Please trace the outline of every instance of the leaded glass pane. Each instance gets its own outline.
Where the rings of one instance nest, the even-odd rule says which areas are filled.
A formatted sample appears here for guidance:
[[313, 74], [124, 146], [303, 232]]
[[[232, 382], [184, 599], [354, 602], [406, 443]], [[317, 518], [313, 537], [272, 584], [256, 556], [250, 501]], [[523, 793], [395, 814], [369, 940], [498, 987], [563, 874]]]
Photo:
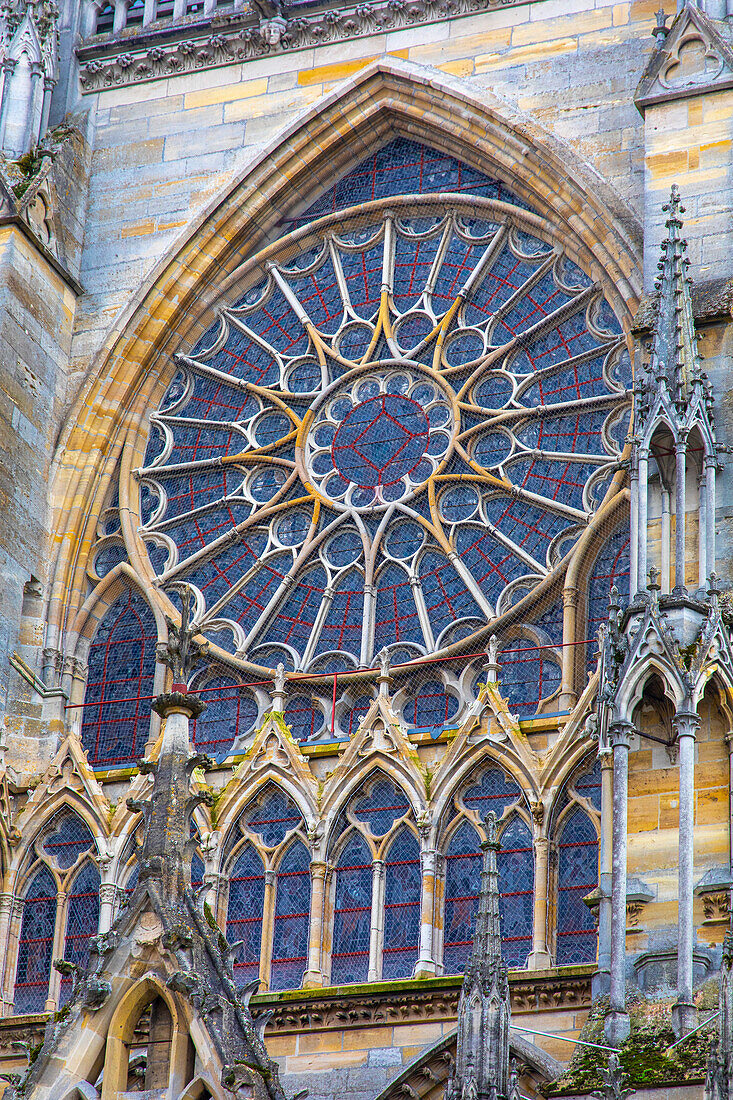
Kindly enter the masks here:
[[208, 754], [221, 761], [229, 754], [236, 739], [252, 730], [257, 720], [258, 708], [254, 696], [231, 676], [219, 676], [206, 681], [202, 697], [207, 704], [207, 708], [203, 716], [192, 722], [192, 739], [197, 751]]
[[43, 866], [34, 875], [25, 891], [23, 914], [19, 944], [14, 999], [14, 1014], [43, 1012], [48, 995], [48, 989], [51, 966], [57, 902], [57, 888], [50, 871]]
[[409, 808], [408, 800], [402, 791], [389, 779], [382, 777], [372, 782], [366, 793], [355, 801], [353, 807], [354, 817], [368, 826], [374, 836], [384, 836], [395, 822], [406, 814]]
[[549, 696], [560, 687], [561, 679], [561, 668], [557, 657], [551, 650], [539, 648], [534, 640], [522, 637], [513, 640], [499, 653], [500, 675], [500, 685], [502, 693], [509, 701], [510, 708], [521, 716], [528, 716], [535, 713], [539, 702]]
[[240, 853], [231, 869], [229, 877], [229, 898], [227, 914], [226, 939], [232, 944], [243, 941], [234, 954], [233, 964], [235, 979], [239, 985], [244, 985], [259, 975], [265, 879], [262, 861], [253, 847], [247, 845]]
[[92, 765], [104, 767], [134, 763], [143, 756], [149, 730], [157, 638], [157, 630], [153, 613], [140, 595], [132, 589], [117, 599], [102, 620], [90, 649], [88, 663], [89, 668], [81, 733], [82, 741]]
[[500, 912], [502, 936], [502, 957], [509, 967], [523, 967], [531, 948], [532, 938], [534, 871], [532, 837], [530, 827], [520, 818], [514, 818], [503, 831], [500, 838], [501, 847], [497, 857], [500, 895]]
[[598, 883], [598, 841], [595, 828], [585, 812], [578, 808], [570, 813], [563, 823], [559, 838], [557, 946], [557, 964], [562, 965], [595, 961], [596, 955], [596, 931], [592, 914], [582, 899], [594, 890]]
[[[621, 602], [629, 597], [630, 541], [628, 530], [621, 527], [606, 542], [599, 553], [594, 564], [588, 587], [588, 615], [587, 638], [595, 638], [600, 624], [608, 620], [608, 608], [611, 588], [616, 586]], [[589, 645], [587, 659], [590, 668], [595, 668], [597, 657], [596, 647]]]
[[260, 797], [243, 812], [241, 822], [243, 827], [259, 836], [266, 847], [275, 847], [282, 842], [287, 834], [301, 824], [302, 817], [294, 802], [279, 788], [270, 783]]
[[60, 870], [67, 870], [75, 864], [80, 855], [89, 851], [95, 845], [92, 835], [86, 824], [72, 811], [62, 810], [52, 820], [50, 833], [43, 839], [43, 849]]
[[300, 987], [307, 962], [308, 934], [310, 907], [310, 857], [304, 844], [297, 843], [288, 848], [277, 871], [275, 918], [270, 988], [276, 991]]
[[390, 847], [385, 864], [385, 902], [382, 976], [385, 980], [410, 977], [416, 964], [419, 951], [421, 882], [419, 844], [413, 833], [408, 828], [402, 828]]
[[492, 809], [500, 819], [505, 807], [515, 802], [522, 797], [521, 789], [516, 781], [499, 767], [491, 766], [484, 769], [475, 783], [471, 785], [463, 792], [462, 799], [464, 805], [478, 814], [483, 821], [487, 814]]
[[331, 979], [331, 983], [335, 985], [366, 981], [368, 977], [372, 890], [372, 862], [368, 847], [361, 837], [354, 835], [349, 840], [337, 861], [335, 895]]
[[601, 767], [600, 760], [596, 759], [591, 769], [574, 780], [573, 786], [577, 794], [587, 799], [600, 814], [601, 808]]
[[[74, 878], [67, 903], [67, 915], [64, 959], [77, 965], [83, 970], [87, 965], [91, 938], [97, 934], [99, 922], [99, 898], [100, 876], [96, 866], [87, 863]], [[63, 976], [60, 985], [60, 1005], [65, 1004], [71, 994], [72, 978]]]
[[474, 828], [464, 821], [454, 833], [449, 844], [446, 855], [445, 913], [444, 932], [444, 969], [447, 974], [463, 973], [470, 957], [475, 928], [482, 861], [479, 836]]

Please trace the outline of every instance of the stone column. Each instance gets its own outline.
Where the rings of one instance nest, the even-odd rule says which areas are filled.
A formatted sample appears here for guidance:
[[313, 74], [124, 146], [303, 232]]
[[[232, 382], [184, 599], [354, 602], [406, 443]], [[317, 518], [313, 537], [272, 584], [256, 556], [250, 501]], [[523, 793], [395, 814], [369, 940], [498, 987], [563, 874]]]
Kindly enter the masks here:
[[677, 712], [673, 725], [679, 744], [679, 832], [677, 996], [672, 1015], [675, 1033], [680, 1036], [692, 1030], [697, 1025], [697, 1011], [692, 1001], [693, 977], [693, 945], [694, 937], [693, 914], [694, 834], [694, 762], [696, 734], [701, 721], [695, 712]]
[[636, 455], [636, 448], [633, 448], [630, 466], [630, 569], [629, 583], [631, 600], [636, 595], [638, 588], [638, 575], [639, 521], [639, 474]]
[[577, 612], [579, 596], [579, 591], [576, 585], [570, 586], [566, 584], [563, 590], [563, 624], [562, 681], [561, 687], [560, 708], [571, 710], [577, 701], [575, 678], [577, 651], [576, 647], [573, 643], [577, 640]]
[[527, 968], [531, 970], [545, 969], [553, 965], [547, 943], [547, 926], [549, 879], [549, 840], [544, 830], [545, 815], [543, 802], [532, 803], [534, 870], [534, 900], [532, 949], [527, 960]]
[[707, 541], [707, 515], [705, 495], [705, 475], [703, 471], [697, 479], [698, 495], [698, 587], [705, 587], [706, 583]]
[[311, 883], [311, 901], [308, 950], [308, 961], [303, 980], [303, 988], [313, 988], [322, 987], [324, 983], [321, 958], [321, 948], [323, 936], [325, 888], [328, 869], [328, 864], [324, 861], [315, 860], [310, 863]]
[[681, 594], [685, 587], [685, 524], [686, 490], [685, 478], [686, 474], [686, 441], [678, 440], [675, 445], [676, 461], [675, 504], [675, 591]]
[[114, 0], [114, 10], [113, 33], [118, 34], [125, 28], [127, 21], [127, 15], [129, 0]]
[[374, 860], [372, 876], [372, 896], [369, 961], [368, 982], [380, 981], [382, 966], [382, 954], [384, 931], [385, 860]]
[[266, 869], [264, 876], [263, 914], [260, 959], [260, 977], [265, 989], [269, 989], [271, 977], [270, 973], [272, 957], [275, 921], [276, 889], [276, 875], [274, 870]]
[[3, 80], [2, 100], [0, 104], [0, 147], [4, 147], [6, 126], [10, 105], [10, 97], [12, 76], [15, 70], [17, 62], [11, 58], [7, 58], [2, 62]]
[[601, 828], [599, 862], [598, 956], [598, 971], [593, 980], [593, 990], [594, 996], [608, 993], [610, 987], [611, 955], [612, 892], [613, 866], [612, 862], [613, 846], [613, 756], [611, 751], [607, 748], [599, 750], [599, 758], [601, 765]]
[[12, 1000], [7, 1003], [4, 993], [9, 957], [9, 936], [11, 919], [14, 903], [14, 895], [10, 892], [2, 892], [0, 897], [0, 973], [3, 977], [2, 990], [3, 988], [2, 1005], [0, 1011], [3, 1016], [7, 1014], [8, 1008], [12, 1007]]
[[45, 1005], [44, 1011], [55, 1012], [58, 1007], [61, 975], [55, 969], [53, 965], [54, 960], [64, 958], [64, 949], [65, 931], [67, 916], [67, 900], [68, 896], [67, 892], [60, 891], [57, 896], [56, 914], [49, 980], [48, 995]]
[[620, 721], [611, 726], [610, 737], [613, 753], [612, 868], [611, 930], [610, 1009], [605, 1025], [605, 1033], [612, 1046], [617, 1046], [627, 1038], [630, 1031], [630, 1023], [625, 1003], [626, 981], [626, 924], [628, 757], [633, 726], [628, 721]]
[[716, 567], [716, 539], [715, 516], [716, 494], [716, 459], [714, 455], [706, 455], [705, 460], [705, 483], [704, 490], [705, 500], [706, 552], [706, 580], [709, 584]]
[[670, 494], [668, 490], [662, 487], [661, 492], [661, 593], [668, 594], [670, 590], [671, 544]]
[[101, 934], [108, 932], [114, 919], [119, 897], [124, 893], [119, 886], [114, 882], [109, 881], [100, 883], [99, 895], [100, 899], [99, 932]]
[[639, 468], [638, 548], [638, 560], [637, 593], [645, 588], [647, 578], [648, 560], [647, 562], [648, 539], [648, 453], [644, 451], [639, 454], [638, 464]]
[[422, 884], [421, 895], [422, 899], [419, 955], [415, 971], [415, 977], [423, 977], [434, 976], [437, 971], [433, 948], [434, 932], [434, 912], [435, 908], [437, 851], [433, 848], [421, 848], [421, 860]]

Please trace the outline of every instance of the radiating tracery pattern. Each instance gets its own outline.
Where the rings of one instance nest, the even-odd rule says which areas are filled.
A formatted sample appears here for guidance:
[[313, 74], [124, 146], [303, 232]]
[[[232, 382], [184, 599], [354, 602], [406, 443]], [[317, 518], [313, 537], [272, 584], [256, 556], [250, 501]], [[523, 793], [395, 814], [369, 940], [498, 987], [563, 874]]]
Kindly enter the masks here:
[[[494, 620], [551, 574], [585, 528], [617, 469], [627, 423], [629, 367], [621, 330], [599, 287], [563, 255], [540, 218], [512, 205], [459, 195], [439, 202], [424, 195], [336, 214], [286, 240], [263, 274], [253, 269], [249, 288], [189, 354], [177, 356], [178, 371], [153, 419], [145, 464], [140, 471], [142, 534], [164, 591], [184, 580], [197, 589], [197, 619], [208, 636], [239, 665], [327, 673], [374, 667], [381, 649], [388, 648], [394, 663], [409, 662], [460, 643], [468, 652], [485, 643]], [[504, 642], [501, 659], [511, 703], [521, 713], [530, 713], [560, 685], [557, 651], [522, 655], [538, 641], [529, 637], [527, 645]], [[413, 699], [403, 716], [408, 725], [434, 727], [448, 724], [461, 706], [441, 670], [420, 708]], [[353, 717], [341, 708], [336, 724], [304, 694], [307, 705], [291, 706], [298, 739], [353, 732]], [[257, 711], [253, 694], [229, 700], [239, 710], [235, 728], [252, 727]], [[354, 698], [357, 724], [364, 703]]]

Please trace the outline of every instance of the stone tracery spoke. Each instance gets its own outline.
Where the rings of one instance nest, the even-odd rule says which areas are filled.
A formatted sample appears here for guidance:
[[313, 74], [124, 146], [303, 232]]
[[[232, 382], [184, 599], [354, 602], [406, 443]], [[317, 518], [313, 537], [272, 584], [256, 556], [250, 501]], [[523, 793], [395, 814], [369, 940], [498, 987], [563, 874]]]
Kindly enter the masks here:
[[[298, 244], [269, 250], [264, 272], [189, 355], [175, 357], [179, 369], [202, 384], [180, 382], [175, 399], [157, 418], [174, 443], [138, 473], [164, 486], [185, 475], [193, 483], [216, 470], [236, 468], [239, 484], [171, 517], [163, 504], [145, 531], [162, 531], [179, 544], [180, 561], [161, 574], [160, 583], [214, 569], [218, 556], [229, 552], [225, 588], [207, 606], [204, 622], [233, 618], [245, 633], [239, 654], [267, 644], [295, 645], [300, 668], [322, 658], [330, 638], [338, 638], [351, 662], [370, 664], [379, 645], [405, 641], [426, 653], [435, 652], [450, 621], [491, 622], [503, 585], [548, 576], [560, 560], [554, 546], [567, 545], [589, 521], [595, 497], [619, 461], [603, 425], [626, 401], [617, 373], [621, 333], [607, 330], [600, 287], [564, 259], [561, 247], [531, 234], [540, 220], [502, 204], [445, 203], [435, 198], [336, 216]], [[275, 531], [283, 513], [305, 506], [313, 517], [309, 531], [285, 559]], [[389, 557], [390, 531], [405, 520], [424, 531], [425, 544], [407, 560]], [[237, 440], [237, 452], [197, 457], [199, 442], [187, 444], [192, 461], [170, 462], [197, 427], [211, 431], [211, 448], [224, 438]], [[256, 528], [270, 531], [266, 553], [242, 558], [242, 572], [235, 576], [237, 544]], [[329, 557], [332, 534], [352, 530], [356, 556], [337, 567]], [[218, 509], [242, 504], [249, 514], [220, 534]], [[186, 416], [186, 402], [209, 400], [212, 418]], [[227, 421], [221, 414], [228, 392], [245, 415]], [[182, 530], [200, 520], [204, 524], [182, 554]], [[351, 620], [363, 608], [361, 636]], [[444, 587], [439, 560], [453, 587]]]

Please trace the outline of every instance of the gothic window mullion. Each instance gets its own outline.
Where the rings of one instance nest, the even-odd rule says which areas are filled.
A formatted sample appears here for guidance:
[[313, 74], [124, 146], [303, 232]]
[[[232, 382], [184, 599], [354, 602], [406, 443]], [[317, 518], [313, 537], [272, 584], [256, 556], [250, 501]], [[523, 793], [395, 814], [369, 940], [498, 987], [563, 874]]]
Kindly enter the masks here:
[[371, 910], [368, 982], [380, 981], [382, 975], [385, 913], [385, 859], [375, 858], [372, 864], [372, 899]]

